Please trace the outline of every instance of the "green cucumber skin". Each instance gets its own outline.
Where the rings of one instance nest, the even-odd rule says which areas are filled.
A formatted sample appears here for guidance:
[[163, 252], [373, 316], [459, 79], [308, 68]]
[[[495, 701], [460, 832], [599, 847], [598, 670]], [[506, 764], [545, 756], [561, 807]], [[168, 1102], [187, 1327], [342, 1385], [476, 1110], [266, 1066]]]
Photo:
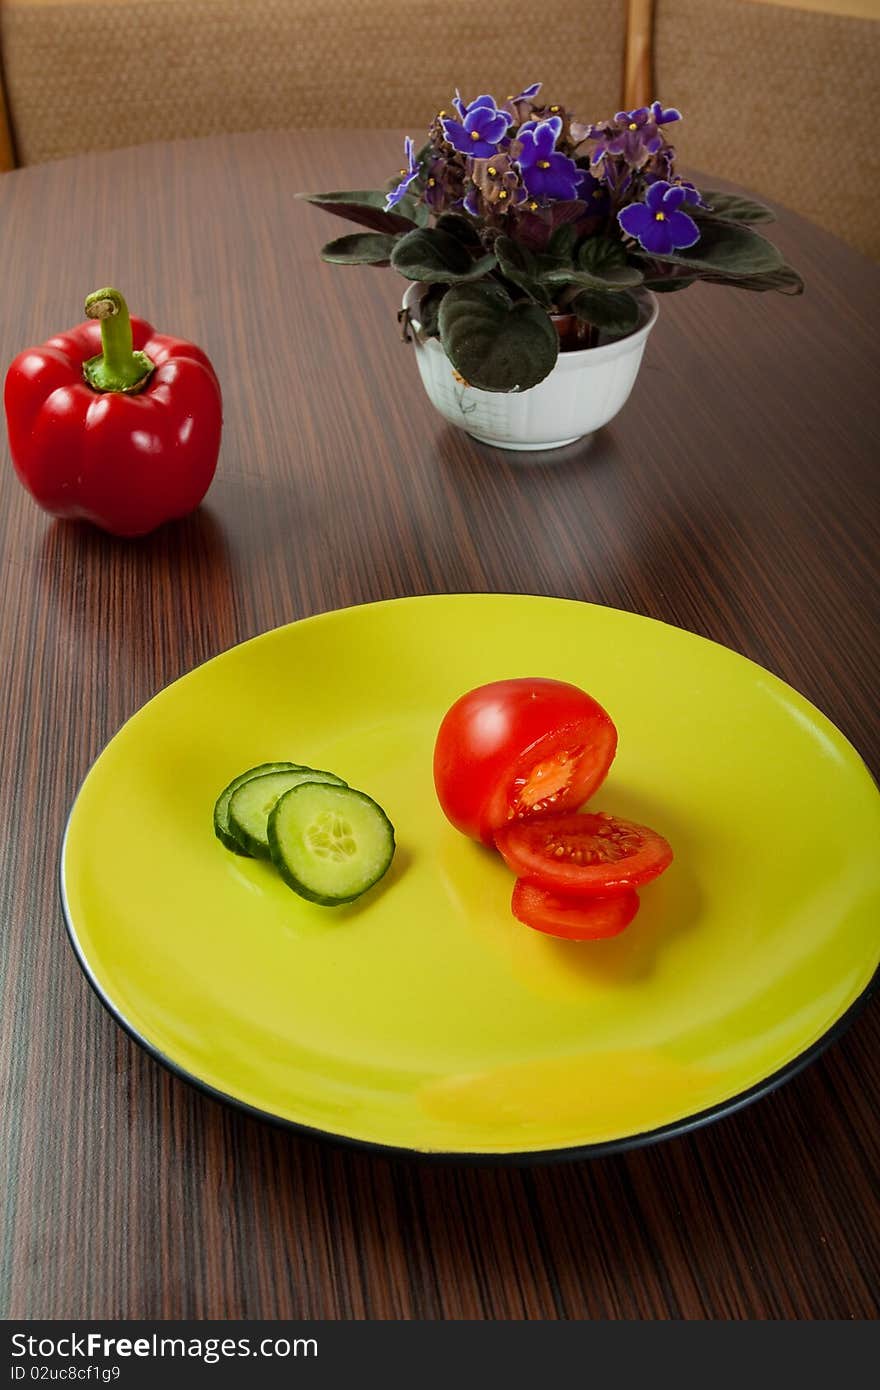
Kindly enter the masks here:
[[[269, 862], [272, 858], [270, 845], [264, 843], [253, 836], [243, 827], [234, 822], [230, 821], [230, 832], [237, 837], [237, 841], [243, 848], [248, 857]], [[312, 773], [318, 782], [347, 787], [346, 783], [334, 773], [301, 765], [296, 765], [289, 769], [278, 769], [282, 771], [299, 771]]]
[[213, 817], [213, 826], [215, 835], [228, 850], [242, 857], [254, 857], [235, 836], [228, 819], [228, 806], [233, 792], [251, 778], [268, 772], [300, 769], [307, 770], [304, 765], [300, 765], [290, 762], [283, 761], [275, 763], [266, 763], [252, 768], [233, 779], [223, 790], [215, 803]]
[[[335, 897], [320, 895], [311, 890], [296, 877], [285, 862], [277, 830], [276, 819], [280, 805], [290, 792], [284, 793], [270, 813], [268, 824], [268, 836], [272, 862], [286, 884], [301, 897], [316, 905], [327, 907], [342, 906], [355, 901], [381, 881], [390, 868], [396, 849], [396, 839], [394, 826], [381, 806], [365, 793], [349, 788], [353, 792], [373, 805], [387, 825], [391, 843], [391, 853], [384, 869], [372, 882], [353, 894], [342, 897]], [[300, 783], [304, 786], [310, 783]]]

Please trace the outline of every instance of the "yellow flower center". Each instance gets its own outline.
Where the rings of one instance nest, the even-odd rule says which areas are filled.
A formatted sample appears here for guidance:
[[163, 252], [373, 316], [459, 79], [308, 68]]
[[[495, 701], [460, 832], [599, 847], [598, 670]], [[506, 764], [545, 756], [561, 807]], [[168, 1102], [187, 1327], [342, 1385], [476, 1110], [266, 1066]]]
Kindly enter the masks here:
[[535, 211], [538, 209], [538, 205], [536, 201], [532, 201], [529, 205], [530, 210]]
[[471, 137], [472, 141], [476, 141], [480, 139], [480, 133], [477, 131], [471, 131]]
[[631, 121], [628, 128], [632, 131], [639, 129], [637, 123]]
[[665, 212], [660, 211], [655, 214], [655, 220], [660, 221], [665, 220]]
[[399, 172], [400, 176], [406, 176], [407, 172], [407, 170], [403, 168], [401, 168]]
[[436, 185], [436, 181], [434, 177], [430, 177], [427, 181], [427, 187], [433, 187]]
[[504, 200], [509, 196], [505, 190], [501, 190], [498, 195], [499, 200]]
[[546, 169], [550, 167], [550, 160], [538, 160], [537, 163], [537, 167], [541, 169]]
[[551, 105], [549, 109], [553, 113], [557, 113], [561, 108], [557, 105]]
[[497, 169], [493, 166], [489, 166], [487, 170], [488, 174], [493, 177], [497, 175]]
[[446, 108], [439, 111], [438, 116], [439, 119], [446, 118], [447, 114]]

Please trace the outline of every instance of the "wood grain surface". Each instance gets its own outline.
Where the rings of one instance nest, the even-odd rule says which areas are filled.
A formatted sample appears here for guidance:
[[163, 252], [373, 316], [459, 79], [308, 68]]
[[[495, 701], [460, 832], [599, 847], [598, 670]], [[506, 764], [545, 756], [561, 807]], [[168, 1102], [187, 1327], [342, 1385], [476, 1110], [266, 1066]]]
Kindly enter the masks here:
[[137, 313], [206, 347], [224, 384], [226, 425], [218, 477], [200, 513], [133, 544], [43, 516], [16, 482], [3, 441], [0, 463], [0, 782], [5, 819], [0, 858], [0, 1314], [14, 1318], [869, 1318], [877, 1315], [880, 1279], [877, 1098], [880, 1040], [876, 1002], [818, 1062], [772, 1096], [700, 1132], [624, 1156], [547, 1168], [464, 1168], [377, 1157], [277, 1130], [220, 1106], [163, 1071], [118, 1029], [89, 990], [64, 936], [56, 885], [60, 836], [75, 789], [110, 735], [160, 687], [228, 646], [278, 624], [341, 605], [426, 592], [492, 590], [560, 595], [632, 609], [712, 637], [764, 664], [817, 703], [878, 771], [876, 331], [880, 270], [800, 219], [783, 213], [776, 237], [809, 282], [800, 301], [701, 287], [667, 298], [626, 410], [589, 445], [523, 459], [480, 447], [432, 413], [394, 319], [403, 283], [389, 271], [324, 267], [317, 248], [343, 225], [293, 198], [296, 190], [376, 185], [398, 166], [397, 135], [312, 133], [219, 138], [92, 156], [5, 175], [0, 182], [0, 241], [4, 256], [0, 361], [80, 319], [86, 292], [117, 283]]

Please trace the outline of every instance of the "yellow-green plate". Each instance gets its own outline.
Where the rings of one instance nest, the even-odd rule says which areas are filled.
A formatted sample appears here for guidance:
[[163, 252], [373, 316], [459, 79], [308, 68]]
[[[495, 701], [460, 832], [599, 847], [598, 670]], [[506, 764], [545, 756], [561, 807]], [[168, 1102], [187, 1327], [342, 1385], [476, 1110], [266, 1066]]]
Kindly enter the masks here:
[[[878, 959], [880, 796], [852, 745], [811, 704], [768, 672], [717, 644], [630, 613], [557, 599], [465, 594], [401, 600], [332, 612], [267, 633], [206, 663], [156, 696], [116, 734], [88, 774], [71, 814], [62, 855], [62, 892], [70, 935], [87, 976], [118, 1021], [155, 1056], [201, 1086], [276, 1120], [371, 1145], [460, 1156], [572, 1156], [654, 1139], [735, 1109], [798, 1070], [840, 1027], [869, 989]], [[643, 891], [641, 912], [625, 934], [608, 941], [569, 944], [529, 930], [509, 913], [512, 876], [497, 856], [456, 834], [440, 813], [432, 783], [432, 742], [445, 709], [465, 690], [492, 679], [533, 675], [561, 678], [585, 687], [612, 713], [620, 733], [619, 754], [594, 806], [655, 826], [673, 843], [676, 859], [666, 875]], [[212, 835], [212, 804], [225, 783], [252, 765], [282, 758], [331, 770], [380, 801], [397, 829], [398, 851], [386, 878], [358, 903], [337, 910], [312, 906], [288, 889], [268, 864], [231, 855]]]

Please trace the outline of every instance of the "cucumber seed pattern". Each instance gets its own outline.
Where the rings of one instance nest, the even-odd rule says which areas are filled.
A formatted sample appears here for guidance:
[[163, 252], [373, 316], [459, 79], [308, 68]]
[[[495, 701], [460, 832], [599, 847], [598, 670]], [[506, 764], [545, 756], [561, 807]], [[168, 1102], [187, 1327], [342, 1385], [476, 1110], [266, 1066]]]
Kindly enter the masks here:
[[326, 810], [307, 829], [304, 838], [308, 847], [317, 857], [341, 862], [357, 854], [357, 846], [350, 823], [334, 812]]

